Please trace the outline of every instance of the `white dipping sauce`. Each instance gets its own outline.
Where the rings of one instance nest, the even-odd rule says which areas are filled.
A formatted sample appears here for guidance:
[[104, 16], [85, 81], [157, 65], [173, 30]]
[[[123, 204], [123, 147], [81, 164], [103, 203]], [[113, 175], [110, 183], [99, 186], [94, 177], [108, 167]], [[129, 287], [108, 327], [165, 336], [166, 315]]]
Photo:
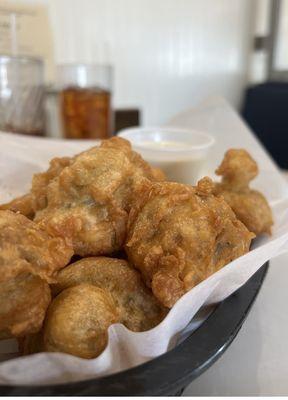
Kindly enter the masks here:
[[191, 149], [193, 149], [193, 146], [185, 144], [184, 142], [169, 141], [165, 140], [167, 141], [145, 141], [141, 142], [141, 147], [149, 148], [154, 149], [173, 149], [177, 150], [182, 149], [186, 150], [190, 148]]
[[167, 128], [131, 128], [120, 132], [119, 136], [130, 140], [134, 150], [140, 153], [145, 160], [149, 162], [152, 166], [162, 169], [168, 180], [195, 185], [199, 178], [203, 178], [203, 171], [210, 147], [214, 144], [214, 139], [209, 135], [195, 131]]

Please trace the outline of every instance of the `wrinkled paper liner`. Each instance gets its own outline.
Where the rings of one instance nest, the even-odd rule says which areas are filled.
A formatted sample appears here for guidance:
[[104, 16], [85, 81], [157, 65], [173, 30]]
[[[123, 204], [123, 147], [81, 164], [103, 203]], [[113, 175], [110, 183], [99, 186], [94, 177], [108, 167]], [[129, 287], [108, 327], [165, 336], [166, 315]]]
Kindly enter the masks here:
[[[175, 345], [185, 330], [186, 335], [194, 330], [206, 316], [191, 320], [202, 306], [209, 306], [225, 299], [240, 287], [268, 260], [288, 250], [288, 198], [277, 201], [272, 205], [275, 223], [272, 237], [264, 236], [254, 241], [252, 250], [245, 255], [233, 261], [185, 294], [174, 306], [164, 320], [156, 327], [149, 331], [138, 333], [133, 333], [120, 324], [115, 324], [109, 327], [109, 339], [107, 347], [97, 359], [87, 360], [65, 354], [55, 353], [41, 353], [29, 356], [14, 358], [17, 354], [17, 344], [13, 339], [0, 341], [0, 384], [17, 385], [39, 385], [72, 382], [94, 378], [118, 372], [136, 366], [162, 354]], [[70, 155], [83, 150], [92, 144], [87, 142], [71, 143], [51, 141], [40, 139], [33, 140], [6, 134], [0, 134], [0, 164], [1, 170], [0, 193], [0, 203], [9, 200], [11, 196], [15, 196], [23, 193], [29, 188], [32, 173], [47, 167], [47, 161], [54, 155]]]

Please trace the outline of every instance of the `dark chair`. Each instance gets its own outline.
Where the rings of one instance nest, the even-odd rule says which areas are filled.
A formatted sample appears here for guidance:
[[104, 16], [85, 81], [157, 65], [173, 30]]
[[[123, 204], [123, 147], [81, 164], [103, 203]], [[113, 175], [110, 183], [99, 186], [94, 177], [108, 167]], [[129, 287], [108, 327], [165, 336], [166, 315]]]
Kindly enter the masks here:
[[243, 117], [258, 137], [270, 154], [281, 168], [288, 170], [288, 83], [276, 82], [269, 82], [257, 85], [247, 88], [245, 95], [243, 109]]

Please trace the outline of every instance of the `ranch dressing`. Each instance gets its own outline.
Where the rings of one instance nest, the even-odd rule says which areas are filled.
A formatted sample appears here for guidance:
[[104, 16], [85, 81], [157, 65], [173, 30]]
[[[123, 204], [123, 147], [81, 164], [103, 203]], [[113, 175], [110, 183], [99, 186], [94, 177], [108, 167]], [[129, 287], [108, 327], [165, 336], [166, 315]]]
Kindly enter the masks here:
[[142, 157], [154, 167], [160, 168], [165, 174], [168, 180], [183, 183], [195, 185], [199, 179], [203, 177], [205, 173], [205, 166], [210, 148], [214, 143], [214, 139], [209, 135], [197, 131], [167, 128], [129, 128], [119, 133], [120, 136], [130, 141], [134, 150], [140, 153]]

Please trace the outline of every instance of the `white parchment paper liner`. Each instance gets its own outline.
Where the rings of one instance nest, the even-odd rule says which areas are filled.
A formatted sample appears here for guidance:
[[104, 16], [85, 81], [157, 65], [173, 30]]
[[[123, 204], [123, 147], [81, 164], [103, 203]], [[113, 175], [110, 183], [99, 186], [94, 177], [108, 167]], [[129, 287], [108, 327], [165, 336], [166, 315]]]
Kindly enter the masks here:
[[[105, 350], [97, 359], [85, 360], [65, 354], [53, 353], [44, 353], [18, 358], [12, 358], [17, 350], [14, 340], [0, 341], [0, 360], [8, 360], [0, 362], [0, 384], [30, 384], [34, 385], [62, 383], [83, 380], [110, 374], [133, 367], [160, 355], [176, 344], [178, 335], [188, 324], [201, 306], [213, 304], [226, 298], [241, 286], [268, 260], [288, 250], [288, 205], [287, 186], [276, 166], [230, 107], [222, 99], [210, 99], [196, 109], [187, 112], [171, 121], [171, 125], [194, 127], [217, 134], [232, 122], [236, 143], [231, 142], [231, 133], [227, 143], [224, 136], [218, 138], [217, 147], [214, 152], [215, 165], [206, 171], [213, 176], [213, 171], [222, 157], [225, 150], [230, 147], [237, 147], [238, 135], [242, 135], [241, 146], [247, 148], [260, 164], [261, 174], [255, 186], [264, 191], [272, 203], [275, 222], [272, 236], [259, 238], [249, 253], [229, 264], [194, 288], [180, 299], [160, 325], [147, 332], [133, 333], [120, 324], [115, 324], [109, 328], [109, 343]], [[0, 133], [0, 202], [8, 201], [11, 197], [24, 193], [29, 187], [32, 174], [47, 167], [48, 160], [54, 156], [74, 154], [96, 143], [94, 142], [73, 142], [28, 138], [10, 134]], [[271, 184], [275, 190], [271, 192]]]

